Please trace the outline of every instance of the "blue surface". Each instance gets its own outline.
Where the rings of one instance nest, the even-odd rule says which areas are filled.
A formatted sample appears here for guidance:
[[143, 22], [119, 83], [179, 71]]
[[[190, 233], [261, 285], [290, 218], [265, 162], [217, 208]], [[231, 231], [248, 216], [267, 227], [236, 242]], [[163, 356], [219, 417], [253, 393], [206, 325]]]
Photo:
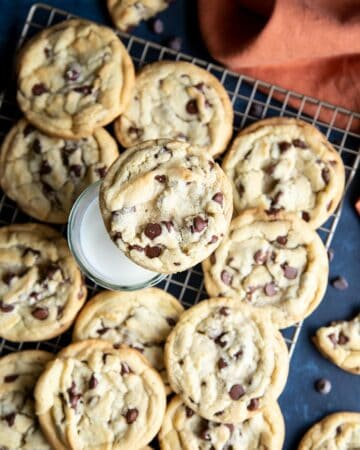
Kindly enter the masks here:
[[[331, 265], [331, 278], [341, 274], [347, 278], [350, 286], [346, 291], [340, 292], [329, 286], [326, 296], [321, 305], [313, 315], [305, 321], [292, 361], [287, 387], [280, 400], [286, 422], [287, 434], [284, 450], [295, 450], [299, 440], [308, 427], [329, 413], [343, 410], [360, 411], [360, 377], [342, 371], [321, 357], [311, 342], [311, 337], [317, 328], [333, 320], [350, 318], [360, 310], [360, 237], [359, 218], [354, 211], [353, 206], [356, 197], [360, 195], [360, 176], [358, 172], [346, 197], [343, 213], [332, 246], [336, 255]], [[132, 32], [143, 38], [162, 43], [171, 36], [178, 35], [183, 38], [183, 52], [206, 59], [210, 59], [201, 42], [196, 21], [196, 0], [177, 0], [171, 7], [160, 15], [165, 24], [165, 32], [160, 36], [153, 34], [145, 23]], [[0, 54], [3, 69], [0, 73], [0, 87], [2, 88], [10, 77], [16, 41], [30, 5], [36, 2], [28, 0], [0, 0]], [[103, 23], [110, 24], [105, 6], [105, 0], [53, 0], [46, 3]], [[314, 381], [324, 377], [331, 381], [333, 387], [330, 395], [322, 396], [314, 390]]]

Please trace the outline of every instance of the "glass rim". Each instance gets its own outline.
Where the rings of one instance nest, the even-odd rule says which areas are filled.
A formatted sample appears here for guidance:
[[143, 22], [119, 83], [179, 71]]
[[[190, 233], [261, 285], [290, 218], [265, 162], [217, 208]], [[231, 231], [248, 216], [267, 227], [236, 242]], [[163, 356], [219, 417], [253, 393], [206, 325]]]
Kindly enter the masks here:
[[103, 180], [99, 180], [90, 185], [78, 196], [71, 209], [69, 216], [67, 230], [67, 239], [69, 248], [79, 267], [83, 274], [98, 285], [104, 288], [115, 291], [131, 291], [140, 290], [145, 288], [154, 286], [167, 277], [167, 274], [160, 273], [156, 273], [153, 278], [145, 282], [127, 285], [120, 284], [107, 281], [92, 272], [86, 264], [85, 260], [79, 253], [74, 239], [77, 228], [76, 223], [77, 216], [79, 213], [79, 207], [83, 199], [88, 195], [99, 188]]

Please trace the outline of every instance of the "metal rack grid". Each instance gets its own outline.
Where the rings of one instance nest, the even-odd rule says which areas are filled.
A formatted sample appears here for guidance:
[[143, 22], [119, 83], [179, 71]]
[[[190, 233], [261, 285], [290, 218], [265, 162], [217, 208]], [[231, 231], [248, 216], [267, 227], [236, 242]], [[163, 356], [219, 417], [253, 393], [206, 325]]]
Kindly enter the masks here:
[[[299, 118], [314, 125], [322, 131], [342, 156], [346, 171], [346, 189], [348, 188], [358, 167], [360, 158], [360, 135], [351, 130], [355, 122], [360, 122], [360, 115], [339, 107], [257, 80], [232, 72], [214, 64], [187, 55], [121, 32], [117, 32], [130, 54], [137, 68], [147, 63], [162, 60], [181, 60], [191, 62], [205, 68], [219, 79], [229, 94], [234, 108], [234, 130], [244, 127], [257, 120], [268, 117], [283, 116]], [[197, 266], [189, 270], [169, 277], [158, 285], [181, 300], [186, 308], [207, 297], [204, 287], [201, 266]], [[42, 29], [75, 16], [44, 4], [35, 4], [30, 9], [19, 40], [18, 49], [27, 40]], [[0, 141], [20, 115], [15, 98], [15, 87], [12, 86], [0, 95]], [[38, 348], [55, 352], [70, 342], [71, 336], [68, 332], [56, 338], [45, 342], [16, 344], [4, 340], [0, 341], [0, 355], [13, 351], [30, 348]], [[16, 222], [24, 222], [33, 220], [17, 209], [19, 208], [0, 191], [0, 226]], [[342, 204], [338, 209], [318, 231], [328, 249], [340, 218]], [[282, 331], [292, 356], [301, 328], [302, 322], [295, 326]], [[97, 286], [87, 279], [89, 298], [99, 290]], [[312, 109], [312, 117], [304, 112]], [[65, 232], [65, 227], [60, 227], [61, 231]], [[339, 120], [344, 126], [338, 126]], [[327, 113], [327, 120], [322, 119]]]

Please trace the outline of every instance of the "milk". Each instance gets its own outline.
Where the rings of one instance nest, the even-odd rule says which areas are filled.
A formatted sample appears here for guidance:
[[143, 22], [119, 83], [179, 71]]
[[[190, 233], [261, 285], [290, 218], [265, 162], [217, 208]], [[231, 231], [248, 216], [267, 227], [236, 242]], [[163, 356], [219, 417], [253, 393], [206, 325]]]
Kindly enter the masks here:
[[68, 236], [69, 244], [74, 256], [85, 273], [96, 282], [107, 288], [117, 290], [126, 290], [139, 289], [143, 287], [155, 284], [165, 277], [165, 276], [145, 269], [139, 266], [126, 257], [111, 239], [105, 227], [101, 214], [99, 204], [99, 195], [100, 181], [88, 187], [78, 199], [74, 205], [69, 218]]

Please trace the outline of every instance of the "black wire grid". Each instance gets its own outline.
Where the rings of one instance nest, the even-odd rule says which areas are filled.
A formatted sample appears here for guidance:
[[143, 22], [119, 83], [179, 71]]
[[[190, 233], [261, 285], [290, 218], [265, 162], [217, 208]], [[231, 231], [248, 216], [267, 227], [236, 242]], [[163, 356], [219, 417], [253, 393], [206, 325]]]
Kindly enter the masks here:
[[[346, 190], [349, 186], [359, 165], [360, 153], [360, 135], [352, 132], [352, 124], [360, 120], [360, 115], [339, 107], [257, 80], [234, 73], [214, 64], [171, 50], [167, 48], [121, 32], [117, 32], [132, 58], [137, 69], [145, 64], [161, 60], [181, 60], [193, 63], [207, 70], [218, 78], [224, 86], [230, 96], [235, 114], [234, 127], [235, 131], [263, 118], [281, 116], [299, 118], [314, 125], [322, 131], [342, 156], [346, 171]], [[179, 299], [186, 308], [207, 297], [204, 287], [201, 266], [199, 265], [190, 270], [169, 276], [157, 286], [169, 292]], [[19, 40], [18, 47], [40, 30], [74, 16], [68, 13], [41, 3], [33, 5], [30, 9]], [[12, 86], [0, 95], [0, 141], [20, 117], [15, 98], [15, 86]], [[0, 354], [6, 354], [13, 351], [35, 348], [55, 352], [68, 344], [71, 338], [70, 331], [50, 341], [30, 343], [13, 343], [0, 339]], [[33, 221], [18, 209], [16, 205], [0, 191], [0, 225]], [[318, 231], [328, 249], [340, 218], [342, 205]], [[283, 331], [284, 336], [292, 356], [301, 328], [302, 322]], [[88, 297], [92, 297], [100, 289], [91, 281], [87, 279]], [[310, 107], [313, 112], [312, 118], [305, 113]], [[324, 112], [330, 120], [325, 123], [322, 119]], [[345, 127], [335, 126], [340, 118]], [[65, 227], [60, 227], [65, 234]]]

